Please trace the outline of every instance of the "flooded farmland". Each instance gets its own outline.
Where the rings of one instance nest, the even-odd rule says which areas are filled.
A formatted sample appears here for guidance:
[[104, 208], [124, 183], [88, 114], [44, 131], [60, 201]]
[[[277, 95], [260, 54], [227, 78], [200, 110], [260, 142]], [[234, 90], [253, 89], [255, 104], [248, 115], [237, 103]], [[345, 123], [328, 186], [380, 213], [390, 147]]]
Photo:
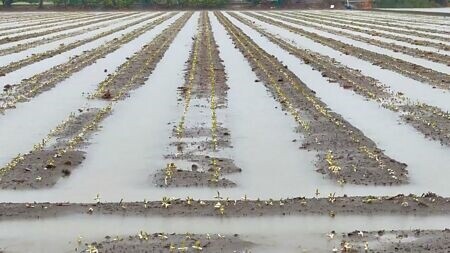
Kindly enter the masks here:
[[450, 21], [447, 16], [381, 11], [308, 10], [258, 11], [156, 11], [0, 13], [0, 171], [0, 253], [59, 252], [450, 252]]

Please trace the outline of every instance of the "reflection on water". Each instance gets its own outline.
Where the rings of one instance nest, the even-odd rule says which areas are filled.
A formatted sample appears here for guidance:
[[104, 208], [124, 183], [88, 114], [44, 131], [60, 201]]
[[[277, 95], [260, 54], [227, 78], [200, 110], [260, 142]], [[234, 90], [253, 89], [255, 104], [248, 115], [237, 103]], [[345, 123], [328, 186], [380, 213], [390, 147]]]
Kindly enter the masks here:
[[[87, 67], [69, 77], [51, 89], [25, 103], [19, 103], [15, 109], [7, 110], [4, 115], [0, 115], [0, 167], [8, 162], [19, 153], [24, 153], [29, 151], [32, 147], [49, 133], [51, 129], [68, 117], [70, 113], [84, 106], [95, 106], [96, 101], [88, 101], [84, 95], [90, 93], [96, 89], [98, 84], [102, 81], [119, 66], [126, 61], [126, 57], [128, 57], [139, 50], [156, 36], [166, 27], [182, 14], [179, 14], [121, 47]], [[53, 104], [58, 106], [48, 106]], [[104, 72], [105, 68], [109, 71]]]
[[447, 169], [450, 165], [450, 148], [441, 145], [437, 142], [428, 140], [409, 125], [398, 124], [399, 119], [397, 114], [379, 107], [377, 103], [366, 100], [334, 84], [330, 84], [326, 78], [322, 77], [320, 72], [313, 69], [266, 39], [253, 30], [230, 17], [232, 21], [236, 24], [260, 46], [265, 50], [277, 56], [277, 58], [285, 64], [310, 88], [315, 91], [318, 97], [329, 106], [332, 111], [340, 114], [353, 125], [359, 129], [367, 136], [376, 142], [381, 149], [385, 150], [386, 154], [397, 160], [408, 164], [411, 178], [411, 184], [399, 187], [361, 187], [350, 185], [340, 188], [335, 185], [327, 184], [317, 176], [307, 176], [310, 183], [306, 188], [299, 186], [306, 193], [311, 193], [315, 186], [328, 192], [346, 193], [351, 195], [380, 194], [396, 194], [400, 192], [407, 192], [420, 193], [428, 191], [434, 191], [440, 194], [449, 195], [449, 190], [446, 177], [435, 177], [443, 173], [448, 173]]
[[[2, 77], [0, 77], [0, 82], [3, 84], [13, 84], [20, 83], [21, 79], [29, 78], [38, 73], [43, 72], [57, 65], [67, 62], [72, 57], [76, 55], [81, 55], [85, 51], [94, 49], [99, 47], [108, 42], [120, 37], [124, 34], [143, 26], [155, 20], [157, 18], [152, 18], [154, 19], [149, 19], [139, 24], [109, 35], [98, 39], [75, 48], [71, 50], [65, 52], [32, 64], [28, 65], [13, 72], [9, 73]], [[7, 64], [2, 64], [3, 66]]]
[[[426, 139], [409, 126], [398, 124], [398, 115], [381, 108], [377, 104], [362, 99], [351, 92], [330, 84], [321, 75], [246, 27], [231, 18], [264, 49], [276, 55], [308, 85], [334, 111], [338, 113], [376, 142], [390, 156], [409, 165], [411, 184], [397, 187], [374, 187], [347, 185], [343, 187], [315, 172], [314, 163], [315, 153], [298, 149], [302, 136], [293, 132], [296, 124], [291, 117], [280, 110], [279, 105], [268, 93], [262, 83], [254, 83], [256, 77], [245, 59], [233, 45], [216, 18], [210, 15], [214, 34], [227, 72], [230, 89], [228, 93], [229, 102], [228, 112], [218, 112], [231, 133], [233, 148], [230, 154], [243, 171], [227, 177], [239, 184], [237, 188], [220, 190], [222, 196], [238, 199], [245, 194], [250, 198], [283, 198], [297, 196], [314, 196], [317, 187], [324, 195], [334, 191], [338, 195], [394, 195], [400, 193], [421, 193], [431, 191], [450, 197], [450, 190], [446, 181], [447, 166], [450, 162], [449, 149]], [[199, 13], [195, 13], [178, 35], [145, 85], [133, 92], [131, 98], [121, 102], [116, 106], [113, 114], [104, 121], [103, 128], [91, 139], [92, 143], [87, 149], [87, 160], [67, 179], [60, 181], [54, 189], [30, 191], [0, 191], [0, 202], [50, 201], [92, 202], [98, 192], [103, 201], [119, 201], [122, 197], [126, 201], [159, 200], [164, 196], [184, 197], [188, 195], [195, 198], [212, 199], [216, 194], [216, 189], [206, 188], [186, 188], [164, 189], [155, 187], [152, 182], [152, 174], [165, 166], [164, 155], [170, 152], [169, 145], [172, 128], [168, 123], [178, 121], [183, 109], [182, 104], [177, 104], [177, 88], [183, 84], [185, 66], [196, 30]], [[188, 114], [188, 123], [193, 122], [189, 118], [199, 114], [194, 109], [193, 114]], [[9, 139], [10, 147], [16, 145]], [[31, 135], [30, 139], [39, 139]]]
[[[390, 88], [394, 92], [402, 92], [407, 97], [413, 101], [416, 101], [438, 107], [445, 111], [450, 111], [450, 91], [439, 89], [433, 89], [431, 85], [417, 81], [390, 70], [374, 65], [370, 62], [363, 60], [351, 55], [342, 54], [341, 52], [323, 45], [305, 37], [301, 36], [279, 27], [262, 22], [254, 18], [248, 16], [244, 16], [259, 25], [270, 33], [280, 36], [281, 38], [297, 47], [313, 51], [327, 56], [333, 58], [340, 63], [350, 68], [358, 70], [364, 75], [374, 78]], [[450, 67], [446, 67], [450, 72]]]
[[326, 235], [333, 230], [337, 233], [350, 232], [356, 230], [375, 231], [384, 229], [388, 230], [431, 229], [444, 229], [450, 226], [449, 218], [444, 216], [426, 217], [402, 216], [339, 216], [332, 218], [323, 216], [279, 217], [214, 218], [210, 217], [203, 218], [129, 217], [107, 216], [72, 215], [63, 217], [37, 220], [17, 220], [0, 222], [0, 248], [10, 252], [31, 252], [36, 253], [59, 252], [73, 252], [78, 245], [77, 240], [81, 235], [83, 243], [95, 241], [102, 241], [106, 235], [115, 236], [122, 236], [135, 235], [141, 230], [153, 233], [207, 233], [214, 234], [218, 233], [227, 235], [240, 234], [242, 239], [257, 243], [258, 247], [253, 250], [257, 252], [297, 252], [301, 249], [311, 252], [330, 252], [333, 247], [339, 248], [340, 240], [329, 240]]

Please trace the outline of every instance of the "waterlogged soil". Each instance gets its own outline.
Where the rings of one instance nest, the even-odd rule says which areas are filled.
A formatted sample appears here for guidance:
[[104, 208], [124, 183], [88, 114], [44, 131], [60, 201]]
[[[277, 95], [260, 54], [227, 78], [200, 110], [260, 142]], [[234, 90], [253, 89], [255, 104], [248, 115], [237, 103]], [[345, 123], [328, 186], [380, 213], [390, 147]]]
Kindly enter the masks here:
[[92, 249], [96, 248], [99, 252], [110, 253], [127, 253], [131, 252], [135, 253], [154, 252], [209, 252], [213, 253], [220, 252], [245, 252], [253, 246], [253, 244], [240, 238], [239, 234], [229, 235], [190, 234], [167, 234], [157, 233], [149, 234], [141, 230], [137, 235], [123, 237], [117, 236], [114, 237], [106, 236], [104, 241], [98, 242], [93, 242], [84, 246], [86, 247], [81, 247], [82, 250]]
[[285, 110], [291, 113], [301, 126], [297, 129], [305, 136], [301, 149], [318, 151], [318, 158], [316, 165], [318, 173], [326, 174], [340, 183], [347, 183], [367, 185], [384, 185], [403, 184], [408, 182], [406, 164], [394, 160], [384, 154], [382, 150], [378, 149], [375, 143], [364, 135], [361, 131], [350, 124], [339, 115], [329, 110], [325, 104], [316, 97], [314, 91], [310, 90], [299, 78], [273, 56], [268, 54], [261, 49], [248, 37], [221, 14], [216, 13], [220, 21], [227, 29], [235, 44], [248, 60], [259, 79], [254, 82], [262, 82], [281, 104]]
[[72, 57], [68, 62], [57, 65], [46, 71], [35, 75], [30, 78], [22, 80], [20, 84], [7, 84], [6, 88], [0, 96], [0, 113], [7, 109], [15, 108], [16, 103], [25, 102], [34, 97], [52, 88], [76, 72], [94, 63], [95, 61], [116, 50], [124, 44], [129, 42], [170, 18], [175, 14], [173, 13], [160, 18], [152, 22], [134, 30], [118, 38], [108, 42], [97, 48], [83, 52], [83, 54]]
[[0, 71], [0, 76], [7, 74], [23, 67], [31, 64], [54, 56], [65, 52], [80, 46], [96, 40], [109, 35], [116, 33], [133, 26], [141, 23], [148, 19], [148, 17], [144, 17], [131, 23], [102, 32], [94, 36], [79, 40], [66, 45], [61, 43], [58, 48], [40, 53], [34, 54], [26, 58], [16, 61], [12, 62], [7, 65], [2, 67]]
[[[28, 42], [23, 42], [13, 46], [9, 47], [8, 48], [0, 49], [0, 56], [3, 56], [9, 54], [16, 53], [41, 45], [49, 43], [67, 38], [76, 36], [103, 28], [108, 26], [111, 25], [108, 21], [107, 23], [81, 29], [76, 31], [65, 33], [58, 34], [53, 36], [46, 36], [38, 40], [36, 40]], [[114, 19], [117, 17], [114, 17], [110, 19]], [[130, 17], [132, 16], [131, 14]]]
[[[220, 188], [235, 187], [236, 183], [222, 176], [226, 174], [241, 172], [232, 159], [216, 155], [215, 151], [232, 148], [230, 132], [218, 118], [216, 124], [199, 120], [194, 127], [184, 128], [180, 132], [180, 125], [174, 125], [170, 146], [177, 151], [165, 156], [166, 160], [173, 162], [175, 167], [169, 171], [168, 167], [159, 171], [154, 176], [154, 183], [160, 187], [216, 187]], [[227, 108], [227, 92], [229, 88], [226, 82], [226, 77], [222, 61], [219, 56], [217, 46], [212, 35], [209, 20], [203, 12], [198, 24], [200, 31], [194, 41], [189, 59], [187, 63], [187, 71], [185, 75], [185, 85], [178, 88], [181, 98], [178, 100], [188, 104], [186, 108], [190, 110], [189, 104], [196, 104], [197, 110], [201, 109], [201, 114], [209, 113], [210, 110]], [[212, 87], [210, 78], [211, 72], [210, 59], [213, 67], [215, 81], [214, 90], [214, 109], [212, 103]], [[188, 168], [176, 167], [177, 163], [188, 164]], [[191, 71], [195, 66], [195, 74], [191, 77]], [[207, 101], [202, 103], [195, 103], [198, 101]], [[203, 117], [209, 120], [211, 116]], [[213, 133], [216, 137], [213, 142]], [[211, 52], [211, 59], [208, 57]]]
[[0, 177], [0, 188], [5, 189], [33, 189], [48, 188], [54, 186], [60, 178], [70, 176], [71, 172], [79, 166], [85, 158], [85, 152], [81, 149], [88, 144], [87, 140], [92, 133], [97, 128], [93, 127], [86, 135], [83, 135], [81, 142], [78, 142], [75, 147], [69, 149], [65, 152], [58, 152], [73, 144], [72, 140], [89, 124], [94, 121], [100, 109], [92, 108], [83, 110], [80, 108], [78, 116], [72, 116], [54, 132], [50, 134], [52, 145], [46, 145], [42, 148], [36, 148], [24, 155], [22, 159], [14, 166], [7, 170]]
[[236, 14], [230, 13], [234, 18], [258, 31], [272, 42], [321, 72], [323, 77], [326, 77], [330, 83], [338, 83], [342, 88], [352, 90], [356, 93], [368, 99], [375, 101], [385, 108], [395, 112], [399, 112], [404, 122], [411, 125], [428, 138], [438, 141], [443, 145], [450, 145], [450, 114], [438, 108], [424, 104], [413, 103], [406, 98], [403, 94], [390, 92], [388, 87], [382, 84], [373, 78], [363, 75], [360, 71], [346, 67], [330, 57], [314, 52], [298, 48], [291, 44], [269, 33], [248, 20]]
[[[267, 17], [273, 15], [265, 13], [264, 16], [257, 15], [250, 13], [244, 13], [247, 15], [262, 21], [288, 30], [295, 33], [313, 40], [321, 44], [339, 51], [346, 55], [351, 55], [370, 62], [375, 65], [394, 71], [419, 81], [427, 83], [434, 87], [438, 87], [442, 89], [450, 89], [450, 75], [443, 73], [412, 63], [385, 55], [377, 53], [341, 42], [334, 39], [322, 36], [315, 33], [304, 30]], [[292, 23], [297, 23], [291, 19], [275, 16], [275, 18], [281, 20]]]
[[450, 252], [450, 230], [421, 230], [417, 229], [415, 230], [395, 230], [387, 231], [383, 230], [377, 231], [354, 231], [349, 233], [337, 234], [334, 236], [334, 240], [341, 241], [341, 245], [346, 245], [352, 248], [346, 252], [375, 252], [379, 253], [384, 252]]
[[85, 152], [79, 150], [69, 151], [57, 159], [51, 165], [47, 164], [49, 160], [54, 158], [56, 154], [56, 150], [37, 150], [37, 151], [29, 153], [24, 156], [24, 160], [8, 173], [1, 177], [0, 186], [3, 189], [30, 189], [49, 188], [56, 184], [60, 178], [69, 176], [74, 169], [84, 161], [85, 157]]
[[[325, 25], [325, 27], [316, 25], [312, 25], [311, 23], [301, 22], [301, 19], [296, 19], [295, 23], [296, 22], [318, 29], [323, 30], [330, 33], [347, 37], [355, 40], [364, 42], [373, 45], [389, 49], [395, 52], [401, 52], [412, 56], [426, 59], [430, 60], [434, 62], [438, 62], [450, 66], [450, 57], [445, 55], [433, 52], [425, 51], [415, 48], [398, 45], [394, 43], [390, 43], [353, 34], [349, 32], [337, 30], [326, 27], [326, 26], [330, 26], [340, 28], [346, 30], [351, 30], [363, 33], [370, 34], [374, 36], [373, 32], [362, 29], [355, 28], [347, 25], [341, 25], [334, 22], [323, 22], [321, 18], [318, 19], [302, 16], [299, 18], [304, 19], [316, 23], [320, 24]], [[283, 14], [286, 17], [290, 17], [297, 18], [299, 17], [295, 15]]]
[[101, 83], [95, 94], [96, 97], [107, 100], [124, 98], [124, 93], [143, 85], [155, 68], [158, 63], [162, 58], [180, 30], [186, 23], [192, 15], [192, 12], [188, 12], [176, 21], [168, 28], [166, 29], [148, 44], [147, 44], [137, 53], [128, 59], [126, 63], [122, 64], [116, 71], [116, 72], [108, 76], [108, 78]]
[[[71, 115], [68, 120], [64, 122], [49, 134], [47, 142], [44, 138], [42, 145], [34, 148], [29, 153], [19, 157], [21, 159], [13, 159], [10, 163], [0, 170], [1, 176], [0, 187], [6, 189], [26, 189], [47, 188], [53, 186], [62, 177], [70, 175], [72, 170], [76, 168], [84, 159], [85, 152], [81, 149], [89, 144], [87, 141], [92, 133], [98, 129], [98, 124], [111, 113], [112, 108], [110, 105], [102, 109], [80, 109], [77, 116]], [[186, 13], [171, 26], [164, 31], [170, 32], [161, 34], [170, 34], [173, 38], [193, 13]], [[119, 98], [132, 87], [136, 87], [141, 84], [135, 79], [142, 77], [140, 72], [135, 72], [128, 73], [132, 81], [131, 85], [122, 87], [115, 98]], [[164, 17], [154, 22], [162, 22], [168, 17]], [[167, 47], [160, 51], [164, 53], [171, 41], [168, 40]], [[162, 56], [151, 60], [159, 61]], [[52, 145], [46, 145], [48, 141], [52, 141]], [[166, 38], [166, 35], [161, 35], [162, 37]], [[120, 77], [120, 74], [113, 77]], [[142, 32], [150, 27], [146, 27]], [[111, 79], [115, 82], [116, 78]], [[161, 42], [159, 39], [155, 42]], [[156, 24], [152, 23], [152, 27]]]
[[[98, 17], [94, 16], [88, 17], [89, 18], [89, 22], [78, 23], [53, 29], [41, 31], [33, 33], [28, 33], [20, 35], [15, 36], [7, 37], [0, 39], [0, 43], [2, 44], [4, 43], [8, 43], [22, 40], [45, 35], [52, 33], [60, 32], [65, 30], [77, 28], [86, 25], [95, 24], [99, 22], [101, 22], [105, 20], [111, 20], [111, 17], [107, 17], [102, 19], [98, 19]], [[84, 19], [86, 18], [82, 18], [80, 19]]]
[[[316, 23], [328, 25], [333, 24], [333, 26], [348, 30], [364, 33], [374, 36], [379, 36], [398, 41], [403, 41], [415, 45], [425, 46], [429, 46], [437, 48], [444, 50], [449, 50], [450, 46], [443, 43], [432, 42], [430, 41], [418, 39], [414, 39], [401, 36], [397, 36], [393, 34], [388, 34], [381, 32], [365, 29], [368, 28], [378, 30], [382, 29], [381, 28], [368, 25], [364, 25], [364, 28], [360, 28], [361, 24], [354, 23], [353, 21], [347, 22], [340, 19], [339, 23], [334, 22], [335, 20], [316, 16], [312, 16], [307, 14], [298, 15], [291, 15], [287, 14], [286, 16], [290, 17], [294, 17], [311, 21]], [[433, 39], [444, 41], [446, 41], [446, 38], [438, 35], [433, 35], [418, 33], [412, 27], [409, 31], [401, 30], [397, 30], [393, 31], [388, 28], [384, 28], [383, 31], [393, 32], [393, 33], [401, 35], [404, 34]], [[445, 56], [441, 57], [449, 58]], [[448, 62], [448, 59], [445, 60]]]
[[161, 201], [128, 202], [112, 203], [29, 203], [0, 203], [0, 220], [49, 218], [75, 214], [100, 215], [138, 216], [187, 217], [245, 217], [303, 215], [321, 215], [333, 217], [343, 215], [419, 215], [423, 216], [432, 215], [443, 215], [450, 214], [450, 199], [438, 196], [432, 193], [428, 193], [421, 196], [409, 195], [401, 195], [386, 197], [365, 196], [361, 197], [332, 197], [308, 198], [300, 197], [277, 200], [268, 199], [264, 200], [247, 199], [244, 195], [240, 200], [230, 200], [219, 195], [215, 200], [193, 200], [192, 198], [180, 199], [166, 198]]

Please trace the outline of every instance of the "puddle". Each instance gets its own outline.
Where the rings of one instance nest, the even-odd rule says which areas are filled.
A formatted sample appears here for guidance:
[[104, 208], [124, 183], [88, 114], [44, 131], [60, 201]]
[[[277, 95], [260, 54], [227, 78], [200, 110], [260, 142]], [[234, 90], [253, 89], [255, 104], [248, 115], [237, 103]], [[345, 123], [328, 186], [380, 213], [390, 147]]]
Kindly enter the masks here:
[[3, 86], [6, 84], [14, 84], [19, 83], [23, 79], [28, 78], [36, 74], [47, 70], [55, 66], [66, 62], [75, 55], [81, 55], [84, 51], [93, 49], [99, 47], [105, 43], [111, 41], [115, 38], [120, 37], [121, 35], [143, 26], [151, 22], [158, 18], [153, 18], [134, 26], [128, 28], [123, 30], [101, 38], [83, 45], [50, 58], [28, 65], [13, 72], [9, 73], [2, 77], [0, 77], [0, 82]]
[[[55, 126], [68, 117], [70, 113], [89, 103], [83, 94], [86, 94], [95, 90], [98, 84], [105, 79], [108, 73], [112, 73], [116, 68], [126, 61], [126, 57], [130, 56], [141, 49], [141, 47], [150, 41], [177, 18], [179, 14], [130, 42], [123, 45], [117, 50], [100, 59], [96, 62], [76, 73], [60, 83], [54, 88], [34, 98], [29, 102], [17, 104], [17, 108], [11, 110], [7, 110], [4, 115], [0, 115], [0, 143], [2, 144], [0, 150], [0, 165], [4, 165], [19, 153], [24, 153], [29, 151], [32, 147], [49, 133]], [[58, 104], [58, 106], [49, 106], [49, 104]], [[106, 74], [103, 69], [109, 69]]]
[[109, 26], [105, 27], [99, 28], [93, 31], [87, 32], [80, 35], [70, 37], [62, 40], [58, 40], [50, 43], [44, 43], [39, 46], [34, 47], [17, 53], [14, 53], [3, 56], [0, 57], [0, 63], [3, 67], [13, 62], [21, 60], [29, 57], [34, 54], [38, 54], [59, 48], [61, 44], [67, 45], [75, 42], [81, 40], [87, 39], [108, 31], [133, 22], [144, 17], [151, 17], [151, 15], [145, 15], [133, 16], [131, 19], [129, 16], [125, 17], [118, 18], [111, 21], [97, 23], [90, 26], [82, 27], [84, 28], [93, 26], [101, 24]]
[[[28, 34], [42, 31], [51, 30], [55, 28], [59, 28], [69, 26], [75, 24], [82, 24], [86, 23], [90, 21], [97, 20], [104, 18], [104, 16], [102, 15], [94, 15], [96, 16], [91, 16], [86, 20], [76, 20], [75, 23], [67, 24], [60, 26], [57, 25], [53, 27], [43, 29], [31, 30], [26, 32], [20, 33], [23, 34]], [[40, 36], [26, 39], [18, 41], [7, 43], [4, 44], [8, 46], [8, 47], [14, 45], [22, 43], [36, 40], [42, 38], [46, 36], [59, 34], [64, 33], [68, 31], [72, 31], [80, 28], [76, 27], [78, 28], [73, 28], [62, 31], [57, 32]], [[20, 34], [15, 34], [18, 35]]]
[[[333, 34], [313, 28], [288, 22], [287, 21], [275, 19], [271, 17], [267, 16], [269, 19], [276, 20], [294, 27], [303, 29], [306, 31], [312, 32], [322, 36], [336, 40], [350, 45], [368, 50], [377, 53], [387, 55], [391, 57], [399, 59], [419, 65], [437, 71], [448, 74], [450, 74], [450, 68], [443, 64], [433, 62], [422, 58], [418, 58], [408, 55], [400, 53], [394, 52], [394, 51], [382, 48], [362, 42], [358, 41], [342, 36]], [[258, 14], [256, 11], [252, 13]]]
[[420, 217], [408, 216], [341, 216], [333, 218], [323, 216], [275, 217], [219, 218], [206, 217], [202, 218], [192, 217], [187, 218], [175, 217], [171, 218], [163, 217], [132, 217], [75, 215], [63, 217], [35, 220], [17, 220], [0, 222], [0, 247], [9, 253], [26, 252], [44, 253], [49, 252], [73, 252], [78, 246], [77, 240], [81, 235], [83, 243], [104, 240], [105, 235], [116, 236], [136, 235], [141, 230], [151, 233], [204, 233], [228, 235], [239, 234], [241, 239], [250, 241], [259, 245], [251, 251], [260, 252], [303, 252], [300, 250], [309, 250], [306, 252], [330, 252], [333, 247], [339, 248], [340, 240], [329, 240], [326, 234], [333, 230], [339, 233], [357, 230], [375, 231], [384, 229], [388, 230], [433, 229], [443, 229], [450, 226], [447, 216]]
[[[447, 173], [450, 162], [450, 148], [441, 145], [437, 142], [428, 140], [414, 129], [408, 125], [399, 124], [399, 115], [380, 107], [377, 103], [363, 99], [352, 92], [341, 88], [335, 84], [331, 84], [317, 71], [302, 63], [296, 58], [272, 43], [253, 30], [227, 15], [230, 20], [239, 27], [266, 51], [274, 55], [285, 64], [310, 88], [316, 92], [318, 97], [329, 106], [331, 110], [342, 115], [350, 123], [359, 129], [368, 137], [376, 142], [379, 148], [383, 149], [387, 155], [399, 161], [407, 163], [411, 181], [410, 185], [390, 187], [360, 186], [346, 185], [342, 188], [332, 183], [324, 183], [317, 185], [318, 189], [323, 189], [327, 192], [336, 192], [340, 194], [359, 195], [394, 195], [400, 193], [420, 193], [431, 191], [448, 196], [450, 192], [445, 176], [436, 178], [436, 175], [441, 175]], [[313, 191], [315, 183], [310, 181], [310, 185], [301, 187], [301, 192], [306, 194]], [[311, 181], [315, 177], [306, 177]]]
[[299, 139], [299, 135], [294, 132], [297, 123], [282, 111], [279, 104], [272, 98], [264, 86], [260, 83], [254, 83], [257, 77], [244, 57], [234, 46], [223, 28], [218, 22], [215, 16], [211, 14], [212, 28], [218, 44], [221, 58], [223, 59], [230, 89], [228, 93], [229, 103], [229, 128], [231, 133], [233, 147], [232, 151], [236, 164], [244, 170], [233, 179], [238, 183], [241, 194], [245, 193], [254, 196], [263, 195], [273, 197], [282, 197], [287, 193], [301, 192], [302, 185], [311, 184], [318, 175], [312, 170], [314, 161], [314, 154], [298, 150], [299, 144], [291, 141]]
[[245, 16], [272, 34], [281, 36], [286, 41], [296, 46], [297, 47], [317, 52], [335, 59], [340, 63], [350, 68], [360, 70], [362, 74], [376, 79], [383, 84], [388, 86], [394, 92], [401, 92], [413, 101], [424, 103], [441, 108], [444, 111], [450, 111], [450, 91], [439, 89], [434, 89], [429, 85], [412, 79], [395, 72], [385, 69], [383, 69], [359, 58], [343, 54], [331, 48], [324, 46], [309, 39], [295, 34], [286, 30], [260, 21], [251, 17]]
[[[379, 36], [376, 36], [366, 33], [354, 31], [350, 29], [345, 29], [331, 26], [328, 24], [326, 25], [313, 22], [309, 20], [305, 20], [300, 17], [296, 19], [298, 19], [309, 24], [310, 24], [329, 29], [363, 37], [374, 40], [399, 45], [405, 47], [422, 50], [429, 52], [433, 52], [449, 56], [450, 52], [442, 50], [442, 49], [424, 46], [411, 44], [406, 42], [400, 41]], [[333, 19], [333, 21], [328, 20], [324, 20], [324, 22], [331, 23], [340, 21]], [[291, 16], [286, 16], [287, 18], [291, 18]], [[343, 16], [341, 17], [347, 18], [347, 16]], [[319, 20], [322, 17], [318, 17]], [[308, 19], [310, 18], [308, 15]], [[357, 27], [360, 28], [362, 27]]]
[[406, 25], [412, 28], [418, 27], [421, 28], [429, 28], [434, 29], [440, 31], [446, 31], [445, 25], [448, 25], [444, 23], [438, 24], [440, 23], [432, 23], [431, 21], [435, 20], [435, 17], [430, 17], [422, 19], [414, 18], [414, 16], [409, 15], [408, 19], [402, 19], [402, 16], [396, 14], [390, 15], [376, 15], [379, 13], [374, 12], [370, 13], [358, 11], [351, 11], [350, 13], [347, 11], [319, 11], [316, 13], [327, 15], [334, 17], [343, 17], [349, 20], [358, 20], [373, 21], [377, 21], [393, 23], [400, 25]]
[[[250, 198], [274, 198], [298, 196], [313, 197], [317, 188], [324, 194], [334, 192], [338, 195], [394, 195], [400, 193], [421, 193], [431, 191], [450, 197], [450, 189], [446, 180], [447, 166], [450, 162], [449, 149], [441, 146], [436, 142], [426, 140], [411, 127], [399, 124], [398, 115], [379, 107], [376, 103], [365, 100], [351, 92], [329, 83], [320, 74], [247, 28], [234, 19], [230, 18], [266, 50], [276, 55], [296, 73], [334, 111], [338, 113], [376, 142], [390, 156], [409, 165], [411, 184], [397, 187], [371, 187], [348, 185], [342, 187], [316, 172], [313, 165], [314, 153], [299, 150], [301, 136], [293, 132], [296, 125], [291, 117], [279, 109], [279, 105], [268, 93], [262, 83], [253, 82], [256, 78], [249, 65], [233, 45], [224, 30], [210, 12], [214, 36], [219, 45], [220, 54], [224, 61], [230, 88], [228, 95], [228, 111], [220, 113], [231, 132], [233, 148], [231, 155], [244, 172], [228, 176], [239, 184], [237, 188], [220, 190], [222, 196], [238, 199], [245, 194]], [[183, 109], [181, 104], [177, 104], [177, 88], [183, 84], [185, 66], [196, 30], [199, 13], [196, 13], [182, 29], [145, 85], [131, 93], [131, 98], [117, 104], [112, 115], [103, 122], [103, 129], [91, 138], [92, 144], [87, 147], [87, 158], [80, 168], [72, 173], [70, 177], [59, 182], [54, 189], [27, 191], [0, 191], [1, 202], [50, 201], [92, 202], [98, 192], [104, 201], [120, 201], [121, 197], [126, 201], [159, 200], [164, 196], [185, 197], [189, 195], [195, 198], [212, 199], [216, 194], [216, 189], [206, 188], [191, 188], [161, 189], [152, 185], [152, 174], [165, 166], [164, 156], [168, 151], [172, 127], [168, 122], [177, 122]], [[18, 107], [0, 118], [0, 142], [9, 148], [1, 153], [1, 162], [5, 163], [17, 153], [26, 151], [55, 125], [86, 101], [79, 93], [94, 89], [104, 77], [90, 75], [91, 71], [102, 71], [106, 63], [118, 65], [124, 61], [124, 57], [136, 51], [171, 22], [166, 22], [77, 74], [65, 83]], [[63, 101], [58, 108], [48, 108], [48, 101]], [[79, 86], [80, 80], [86, 80], [86, 87]]]
[[[370, 30], [373, 31], [383, 31], [384, 33], [384, 29], [389, 28], [395, 28], [396, 30], [403, 31], [410, 31], [413, 29], [408, 29], [401, 27], [385, 25], [383, 25], [372, 23], [371, 26], [375, 28], [368, 28], [366, 23], [362, 22], [361, 21], [360, 23], [361, 19], [352, 19], [352, 24], [348, 25], [350, 27], [357, 27]], [[446, 38], [450, 38], [448, 34], [443, 33], [437, 34], [432, 32], [420, 31], [414, 31], [420, 34], [421, 35], [438, 35], [441, 37]], [[331, 22], [338, 22], [342, 20], [338, 18], [333, 16], [328, 16], [327, 18], [331, 19]], [[401, 37], [405, 34], [399, 33], [398, 33]], [[391, 34], [395, 34], [397, 33], [387, 32]], [[364, 21], [366, 21], [365, 18]]]

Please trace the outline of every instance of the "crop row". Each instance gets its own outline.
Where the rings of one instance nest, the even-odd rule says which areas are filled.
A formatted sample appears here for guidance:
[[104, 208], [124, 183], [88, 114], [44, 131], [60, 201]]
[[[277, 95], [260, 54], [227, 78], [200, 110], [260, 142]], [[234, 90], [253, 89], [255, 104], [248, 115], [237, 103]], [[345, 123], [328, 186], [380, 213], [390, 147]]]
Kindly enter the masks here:
[[252, 40], [220, 13], [216, 13], [220, 21], [231, 36], [236, 45], [246, 57], [264, 83], [283, 106], [301, 126], [300, 130], [305, 135], [306, 139], [303, 144], [303, 148], [319, 151], [317, 165], [319, 172], [327, 174], [341, 183], [370, 184], [396, 184], [407, 183], [406, 165], [400, 163], [384, 155], [371, 140], [364, 136], [362, 132], [352, 126], [339, 115], [330, 111], [323, 102], [319, 100], [307, 86], [299, 80], [297, 76], [289, 70], [275, 58], [256, 45]]
[[35, 75], [30, 78], [22, 80], [21, 83], [12, 86], [5, 91], [0, 97], [0, 99], [3, 103], [0, 108], [0, 111], [14, 108], [17, 103], [24, 102], [52, 88], [73, 74], [119, 48], [123, 45], [131, 41], [162, 23], [175, 15], [175, 13], [172, 13], [159, 18], [141, 27], [137, 28], [130, 32], [114, 40], [108, 42], [94, 49], [89, 50], [78, 56], [71, 58], [68, 62], [60, 64], [46, 71]]
[[[2, 188], [43, 188], [53, 186], [61, 177], [70, 175], [70, 171], [74, 169], [81, 163], [84, 158], [84, 152], [80, 149], [87, 145], [87, 141], [90, 135], [98, 129], [98, 127], [108, 115], [110, 115], [117, 100], [123, 97], [131, 88], [140, 85], [134, 77], [143, 73], [139, 69], [135, 68], [133, 72], [128, 73], [128, 81], [122, 84], [121, 88], [108, 104], [101, 108], [90, 108], [83, 110], [78, 116], [71, 115], [47, 135], [43, 140], [36, 144], [30, 152], [26, 154], [20, 154], [0, 170], [0, 184]], [[181, 28], [182, 28], [193, 13], [186, 13], [167, 28], [149, 44], [153, 45], [152, 49], [156, 50], [160, 49], [164, 53], [167, 47], [164, 47], [164, 41], [167, 40], [169, 45], [173, 39]], [[139, 53], [157, 63], [163, 57], [154, 58], [149, 57], [149, 52], [144, 50]], [[145, 73], [150, 76], [151, 71]], [[116, 76], [119, 80], [123, 76]]]
[[[307, 38], [341, 52], [347, 55], [351, 55], [367, 61], [379, 66], [399, 73], [419, 81], [444, 89], [450, 89], [450, 75], [433, 70], [419, 65], [374, 52], [348, 44], [307, 31], [267, 17], [250, 13], [245, 13], [247, 15], [264, 22], [286, 29], [291, 32]], [[280, 17], [277, 18], [288, 22], [292, 22], [292, 20]]]
[[450, 145], [450, 114], [436, 107], [421, 103], [413, 102], [402, 94], [389, 91], [387, 87], [381, 84], [376, 80], [362, 74], [358, 71], [349, 68], [338, 63], [330, 57], [314, 52], [299, 48], [279, 38], [257, 26], [247, 19], [231, 13], [234, 18], [258, 31], [258, 32], [266, 37], [272, 42], [300, 59], [304, 62], [311, 65], [316, 69], [322, 72], [322, 76], [329, 78], [330, 82], [335, 82], [345, 89], [351, 89], [356, 93], [377, 102], [383, 107], [395, 112], [400, 112], [401, 117], [408, 123], [424, 134], [425, 136], [438, 141], [445, 145]]

